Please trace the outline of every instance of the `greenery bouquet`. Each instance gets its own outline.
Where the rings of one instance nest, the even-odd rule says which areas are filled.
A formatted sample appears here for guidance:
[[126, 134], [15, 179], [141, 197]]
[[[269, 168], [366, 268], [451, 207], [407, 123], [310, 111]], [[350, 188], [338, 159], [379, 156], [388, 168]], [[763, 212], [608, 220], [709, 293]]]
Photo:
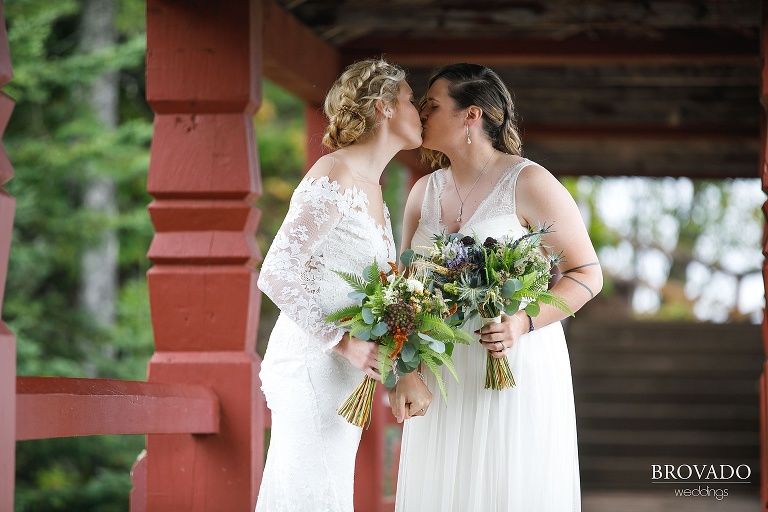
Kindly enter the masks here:
[[[364, 269], [363, 276], [342, 272], [337, 272], [353, 289], [348, 296], [358, 302], [328, 315], [326, 320], [349, 330], [349, 335], [379, 344], [379, 370], [384, 384], [389, 388], [395, 385], [398, 377], [414, 371], [422, 364], [434, 373], [444, 399], [447, 399], [444, 383], [440, 375], [439, 366], [445, 365], [458, 381], [451, 356], [455, 342], [467, 344], [472, 340], [470, 335], [458, 327], [457, 322], [446, 321], [457, 309], [456, 303], [450, 308], [440, 290], [432, 292], [425, 288], [423, 280], [399, 274], [395, 263], [389, 262], [391, 273], [380, 271], [375, 259], [373, 263]], [[368, 428], [376, 382], [367, 376], [336, 412], [355, 425]]]
[[[542, 244], [542, 236], [550, 231], [548, 226], [532, 228], [525, 234], [517, 239], [507, 236], [499, 240], [490, 237], [481, 242], [474, 236], [441, 233], [435, 235], [433, 244], [426, 255], [420, 256], [411, 251], [403, 252], [402, 260], [415, 269], [415, 274], [431, 284], [433, 289], [441, 291], [446, 298], [461, 305], [456, 315], [465, 322], [475, 315], [480, 315], [484, 325], [500, 321], [502, 314], [512, 315], [522, 309], [532, 317], [540, 313], [540, 303], [550, 304], [573, 316], [565, 300], [548, 290], [551, 268], [562, 262], [561, 255], [548, 252]], [[497, 390], [515, 386], [515, 382], [507, 358], [495, 358], [488, 354], [485, 388]]]

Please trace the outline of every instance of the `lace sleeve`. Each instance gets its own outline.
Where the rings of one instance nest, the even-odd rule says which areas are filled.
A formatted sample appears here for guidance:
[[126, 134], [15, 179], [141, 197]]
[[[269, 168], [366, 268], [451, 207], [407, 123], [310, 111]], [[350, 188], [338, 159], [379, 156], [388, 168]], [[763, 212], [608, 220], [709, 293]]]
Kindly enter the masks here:
[[287, 216], [275, 237], [264, 260], [258, 281], [259, 288], [294, 322], [321, 342], [324, 350], [329, 351], [341, 340], [344, 331], [324, 321], [325, 316], [319, 304], [315, 286], [318, 269], [312, 262], [312, 258], [318, 251], [349, 208], [342, 195], [335, 191], [339, 184], [326, 182], [321, 186], [299, 186], [293, 195]]

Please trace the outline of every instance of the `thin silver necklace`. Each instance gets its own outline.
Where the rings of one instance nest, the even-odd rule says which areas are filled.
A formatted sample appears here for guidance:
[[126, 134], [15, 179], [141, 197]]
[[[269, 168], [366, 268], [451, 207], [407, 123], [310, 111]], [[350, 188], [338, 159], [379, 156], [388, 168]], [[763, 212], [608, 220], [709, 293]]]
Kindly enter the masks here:
[[464, 202], [466, 201], [475, 187], [490, 162], [496, 151], [494, 150], [485, 164], [478, 175], [478, 176], [467, 194], [463, 200], [461, 197], [455, 179], [452, 169], [452, 178], [456, 192], [460, 202], [460, 207], [458, 216], [456, 222], [462, 222], [463, 208]]

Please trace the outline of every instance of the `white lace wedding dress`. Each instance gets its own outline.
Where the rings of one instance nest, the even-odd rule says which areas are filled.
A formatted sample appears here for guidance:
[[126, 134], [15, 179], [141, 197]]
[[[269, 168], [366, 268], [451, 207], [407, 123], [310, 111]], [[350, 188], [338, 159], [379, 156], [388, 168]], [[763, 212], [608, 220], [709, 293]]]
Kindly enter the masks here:
[[346, 294], [352, 290], [333, 270], [361, 273], [375, 258], [382, 270], [388, 269], [387, 261], [395, 261], [395, 250], [388, 211], [384, 205], [385, 227], [380, 226], [367, 212], [368, 201], [365, 193], [357, 189], [340, 190], [338, 183], [325, 177], [316, 179], [307, 177], [303, 180], [294, 192], [288, 213], [265, 258], [258, 283], [261, 290], [280, 308], [281, 312], [270, 337], [260, 375], [263, 390], [272, 413], [271, 439], [256, 508], [260, 512], [353, 512], [353, 481], [355, 458], [362, 430], [346, 422], [336, 410], [363, 379], [364, 374], [331, 349], [342, 337], [343, 331], [325, 323], [324, 318], [330, 313], [353, 302]]
[[[427, 384], [436, 397], [425, 416], [407, 420], [404, 426], [397, 489], [396, 512], [563, 512], [580, 510], [580, 489], [574, 405], [569, 357], [561, 324], [556, 322], [524, 335], [517, 341], [508, 357], [517, 386], [499, 391], [484, 389], [486, 352], [479, 343], [456, 346], [453, 355], [459, 383], [445, 370], [443, 376], [447, 390], [448, 404], [442, 400], [433, 375], [426, 371]], [[525, 161], [509, 169], [461, 230], [466, 235], [476, 234], [482, 241], [489, 236], [499, 238], [509, 233], [520, 235], [525, 232], [515, 213], [515, 186], [520, 170], [533, 162]], [[411, 244], [414, 250], [432, 245], [432, 235], [445, 229], [441, 221], [439, 199], [449, 178], [449, 170], [438, 170], [429, 177], [420, 222]], [[471, 332], [479, 328], [479, 319], [465, 326]]]

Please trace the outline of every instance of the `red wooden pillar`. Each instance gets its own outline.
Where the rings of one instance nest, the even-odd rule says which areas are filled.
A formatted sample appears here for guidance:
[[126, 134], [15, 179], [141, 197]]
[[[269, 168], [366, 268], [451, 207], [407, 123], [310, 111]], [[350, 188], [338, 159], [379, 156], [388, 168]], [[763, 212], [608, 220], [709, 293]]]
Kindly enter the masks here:
[[156, 115], [147, 188], [155, 200], [148, 206], [156, 232], [148, 255], [155, 266], [147, 273], [156, 351], [149, 364], [148, 381], [205, 384], [215, 392], [221, 403], [220, 433], [211, 435], [148, 435], [145, 476], [138, 481], [146, 487], [146, 511], [253, 511], [263, 468], [263, 400], [258, 379], [259, 360], [254, 351], [260, 302], [255, 265], [260, 258], [254, 235], [258, 224], [258, 212], [251, 204], [262, 192], [252, 117], [261, 102], [261, 3], [257, 0], [221, 0], [217, 2], [182, 2], [170, 0], [147, 0], [147, 98]]
[[394, 508], [394, 501], [391, 497], [384, 494], [386, 434], [387, 425], [392, 423], [393, 416], [390, 408], [385, 401], [386, 389], [383, 385], [377, 385], [370, 425], [368, 429], [363, 431], [361, 441], [356, 460], [354, 506], [355, 512], [392, 512]]
[[[761, 104], [760, 115], [760, 173], [763, 191], [768, 195], [768, 52], [768, 0], [761, 0], [761, 47], [760, 51], [761, 59], [761, 87], [760, 100]], [[768, 370], [768, 320], [765, 307], [763, 311], [762, 332], [766, 359], [760, 382], [760, 401], [761, 465], [760, 469], [762, 508], [763, 512], [768, 512], [768, 378], [766, 374]], [[767, 221], [764, 225], [764, 230], [762, 242], [764, 256], [768, 258], [768, 200], [762, 208]], [[768, 290], [768, 259], [763, 261], [763, 276], [765, 290]]]
[[328, 121], [323, 112], [322, 106], [312, 104], [308, 103], [305, 108], [306, 129], [306, 155], [304, 172], [306, 173], [317, 160], [325, 154], [329, 153], [329, 149], [322, 144], [322, 140]]
[[[15, 394], [16, 362], [15, 338], [0, 317], [0, 510], [13, 511], [15, 467], [15, 417], [16, 399]], [[13, 177], [13, 170], [4, 149], [0, 143], [0, 314], [2, 310], [15, 206], [15, 201], [1, 186]], [[2, 0], [0, 0], [0, 88], [12, 79], [12, 72]], [[0, 91], [0, 140], [15, 105], [12, 99]]]

